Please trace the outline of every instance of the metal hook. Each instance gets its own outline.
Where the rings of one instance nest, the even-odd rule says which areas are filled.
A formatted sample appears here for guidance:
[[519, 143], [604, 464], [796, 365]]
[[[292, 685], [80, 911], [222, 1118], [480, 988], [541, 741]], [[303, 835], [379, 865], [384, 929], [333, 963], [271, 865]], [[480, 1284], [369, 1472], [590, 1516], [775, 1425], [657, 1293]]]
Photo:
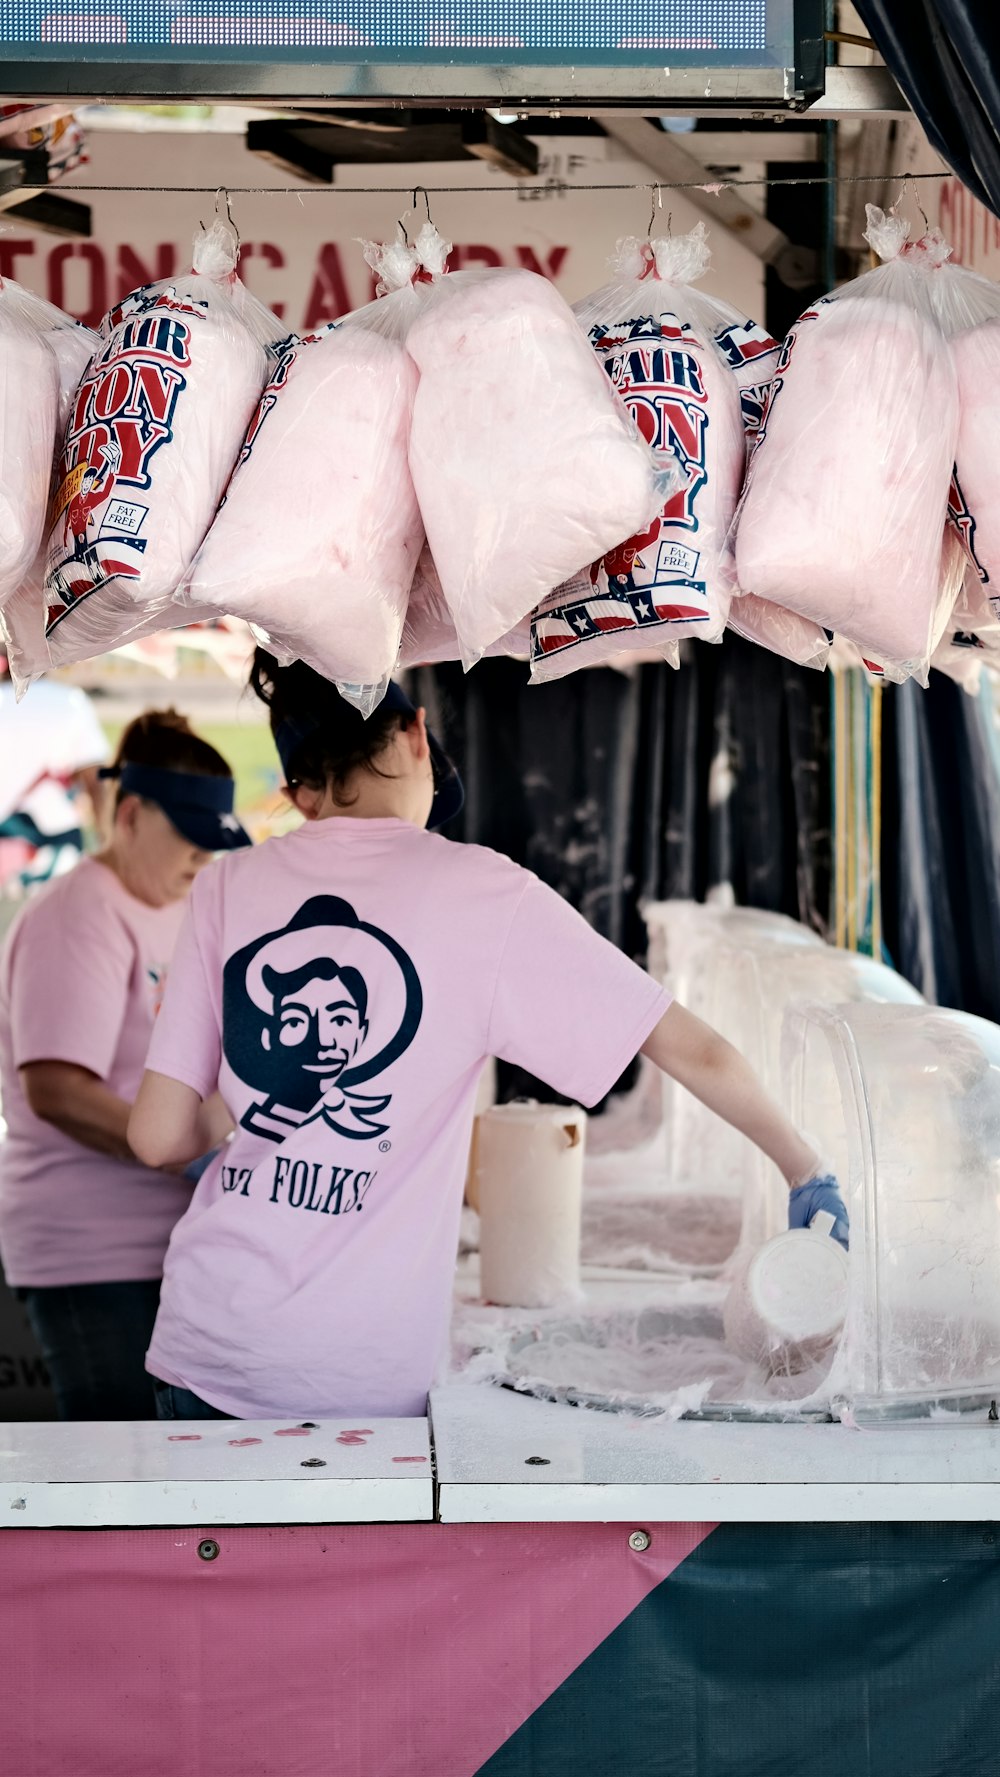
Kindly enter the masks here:
[[407, 229], [403, 217], [397, 220], [397, 228], [404, 245], [410, 247], [410, 241]]
[[233, 216], [229, 191], [224, 187], [219, 187], [216, 192], [215, 203], [215, 212], [218, 219], [221, 215], [221, 204], [225, 203], [225, 219], [235, 236], [237, 247], [241, 244], [240, 233]]
[[651, 196], [651, 205], [649, 222], [647, 232], [647, 239], [652, 237], [657, 205], [662, 211], [662, 193], [659, 184], [654, 184], [649, 187]]
[[429, 224], [432, 221], [429, 202], [429, 197], [426, 188], [419, 186], [413, 188], [412, 203], [412, 209], [416, 211], [418, 194], [422, 194], [424, 198], [426, 213], [426, 219]]
[[907, 176], [904, 186], [908, 183], [912, 190], [913, 198], [923, 222], [925, 235], [930, 229], [929, 218], [920, 199], [919, 188], [913, 176]]

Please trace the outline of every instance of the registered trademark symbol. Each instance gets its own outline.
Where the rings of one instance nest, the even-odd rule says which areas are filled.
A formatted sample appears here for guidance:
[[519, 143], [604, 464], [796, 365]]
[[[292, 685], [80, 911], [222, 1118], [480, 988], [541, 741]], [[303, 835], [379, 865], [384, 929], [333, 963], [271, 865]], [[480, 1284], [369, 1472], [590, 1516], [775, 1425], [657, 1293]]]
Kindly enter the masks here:
[[391, 1149], [391, 1142], [387, 1140], [384, 1140], [379, 1143], [379, 1151], [382, 1153], [388, 1153]]

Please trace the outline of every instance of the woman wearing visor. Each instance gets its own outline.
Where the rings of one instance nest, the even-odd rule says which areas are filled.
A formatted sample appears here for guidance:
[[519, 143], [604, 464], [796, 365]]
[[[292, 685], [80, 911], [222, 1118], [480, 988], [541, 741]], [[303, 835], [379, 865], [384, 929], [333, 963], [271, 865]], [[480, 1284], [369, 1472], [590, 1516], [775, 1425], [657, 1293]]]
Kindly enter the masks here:
[[205, 1174], [171, 1239], [149, 1361], [162, 1417], [419, 1416], [447, 1336], [459, 1222], [478, 1076], [488, 1055], [509, 1059], [587, 1105], [602, 1098], [640, 1048], [764, 1148], [790, 1181], [792, 1221], [802, 1222], [829, 1204], [845, 1242], [848, 1220], [833, 1180], [820, 1177], [816, 1155], [762, 1091], [746, 1063], [532, 874], [484, 847], [451, 844], [433, 831], [461, 807], [461, 782], [417, 711], [395, 685], [368, 722], [302, 663], [283, 668], [259, 651], [250, 682], [267, 705], [290, 796], [305, 818], [298, 831], [223, 862], [196, 883], [130, 1126], [132, 1144], [149, 1166], [184, 1165], [212, 1143], [212, 1097], [220, 1086], [237, 1126], [226, 1151]]
[[[0, 963], [0, 1085], [8, 1135], [0, 1151], [0, 1253], [8, 1283], [21, 1298], [50, 1371], [59, 1415], [63, 1419], [128, 1419], [154, 1416], [156, 1403], [143, 1363], [156, 1313], [163, 1257], [173, 1225], [190, 1202], [191, 1186], [181, 1168], [153, 1169], [139, 1161], [128, 1144], [127, 1127], [190, 886], [214, 854], [250, 844], [233, 813], [234, 783], [225, 760], [173, 711], [146, 713], [127, 727], [108, 775], [117, 784], [112, 831], [106, 847], [32, 898], [11, 929]], [[216, 1147], [232, 1126], [218, 1099], [205, 1109], [206, 1147]]]

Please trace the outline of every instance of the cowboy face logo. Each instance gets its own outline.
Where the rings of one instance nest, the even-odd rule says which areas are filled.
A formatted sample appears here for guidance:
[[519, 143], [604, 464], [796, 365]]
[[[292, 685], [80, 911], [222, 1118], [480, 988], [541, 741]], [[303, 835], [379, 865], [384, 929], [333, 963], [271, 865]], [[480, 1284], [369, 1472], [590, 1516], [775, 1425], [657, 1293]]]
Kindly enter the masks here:
[[360, 920], [352, 907], [339, 897], [310, 898], [285, 927], [253, 941], [227, 960], [223, 986], [223, 1046], [228, 1065], [245, 1084], [264, 1095], [240, 1119], [245, 1128], [279, 1144], [298, 1128], [321, 1119], [334, 1131], [353, 1140], [385, 1135], [390, 1094], [360, 1092], [357, 1087], [382, 1075], [411, 1045], [422, 1015], [422, 989], [412, 962], [390, 936]]

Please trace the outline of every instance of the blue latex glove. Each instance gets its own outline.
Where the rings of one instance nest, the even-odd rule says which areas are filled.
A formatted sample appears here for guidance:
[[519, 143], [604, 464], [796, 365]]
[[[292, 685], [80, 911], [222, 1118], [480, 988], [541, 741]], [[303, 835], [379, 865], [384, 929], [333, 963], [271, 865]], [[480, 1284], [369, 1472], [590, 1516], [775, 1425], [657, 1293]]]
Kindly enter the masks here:
[[849, 1246], [849, 1216], [836, 1179], [831, 1175], [821, 1175], [796, 1187], [789, 1193], [789, 1213], [788, 1224], [790, 1229], [809, 1228], [818, 1213], [825, 1211], [834, 1217], [834, 1225], [830, 1235], [847, 1250]]

